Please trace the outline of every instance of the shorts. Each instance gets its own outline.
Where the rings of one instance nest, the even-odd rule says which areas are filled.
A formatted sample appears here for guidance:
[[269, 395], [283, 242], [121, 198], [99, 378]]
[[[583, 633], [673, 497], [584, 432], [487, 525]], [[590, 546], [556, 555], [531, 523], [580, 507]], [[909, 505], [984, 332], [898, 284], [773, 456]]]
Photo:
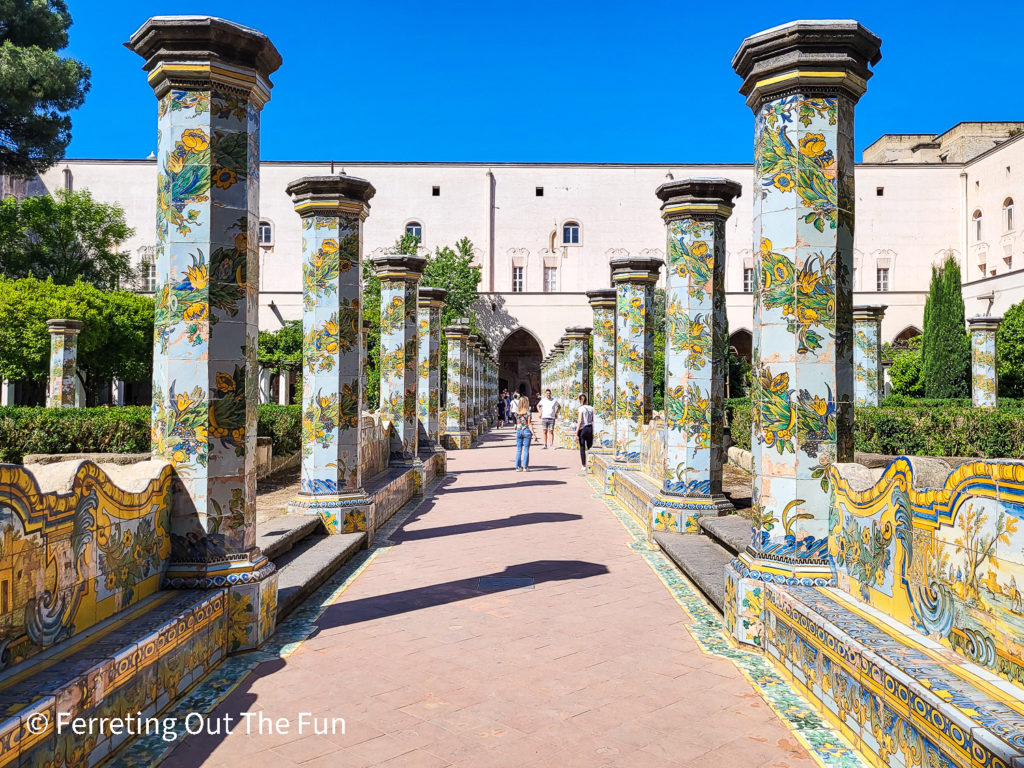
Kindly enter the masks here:
[[552, 431], [554, 428], [555, 417], [549, 418], [541, 418], [542, 430]]

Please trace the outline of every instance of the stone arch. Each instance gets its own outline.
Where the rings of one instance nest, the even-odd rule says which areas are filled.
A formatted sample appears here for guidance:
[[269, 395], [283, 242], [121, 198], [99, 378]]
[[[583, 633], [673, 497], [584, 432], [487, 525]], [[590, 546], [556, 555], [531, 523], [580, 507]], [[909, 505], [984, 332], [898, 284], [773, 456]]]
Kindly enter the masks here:
[[922, 330], [911, 324], [898, 333], [893, 339], [892, 346], [897, 347], [905, 347], [911, 338], [922, 334]]
[[543, 346], [536, 334], [532, 331], [521, 326], [511, 331], [498, 346], [499, 380], [499, 390], [507, 389], [511, 392], [518, 392], [529, 397], [534, 401], [540, 397], [540, 367], [543, 356]]
[[738, 356], [744, 358], [749, 364], [752, 360], [752, 344], [753, 340], [751, 331], [745, 328], [741, 328], [732, 333], [729, 338], [729, 346], [733, 348]]

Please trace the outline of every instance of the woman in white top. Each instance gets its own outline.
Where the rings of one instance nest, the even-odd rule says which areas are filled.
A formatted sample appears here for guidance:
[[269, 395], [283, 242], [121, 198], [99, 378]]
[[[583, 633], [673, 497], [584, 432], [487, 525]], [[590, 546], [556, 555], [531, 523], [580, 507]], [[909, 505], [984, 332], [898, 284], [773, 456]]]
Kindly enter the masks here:
[[580, 394], [579, 399], [580, 405], [578, 413], [578, 420], [576, 431], [578, 439], [581, 461], [584, 471], [587, 466], [587, 450], [593, 447], [593, 432], [594, 408], [588, 404], [588, 400], [586, 394]]

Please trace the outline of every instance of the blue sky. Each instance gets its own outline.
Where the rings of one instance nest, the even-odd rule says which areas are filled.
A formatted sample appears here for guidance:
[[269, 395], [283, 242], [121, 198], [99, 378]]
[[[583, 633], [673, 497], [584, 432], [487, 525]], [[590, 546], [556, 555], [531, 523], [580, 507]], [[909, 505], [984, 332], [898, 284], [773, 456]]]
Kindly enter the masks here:
[[991, 7], [983, 3], [882, 1], [788, 7], [762, 2], [681, 3], [638, 0], [623, 2], [561, 0], [504, 2], [295, 1], [69, 0], [74, 22], [69, 51], [92, 68], [92, 88], [83, 107], [73, 113], [73, 139], [67, 157], [146, 157], [156, 146], [156, 105], [137, 56], [121, 45], [150, 14], [201, 13], [220, 16], [257, 28], [269, 36], [285, 59], [263, 117], [262, 156], [270, 160], [608, 162], [749, 162], [752, 158], [752, 116], [738, 92], [739, 80], [729, 65], [743, 37], [813, 11], [858, 19], [882, 38], [882, 59], [857, 110], [857, 153], [883, 133], [940, 132], [963, 120], [1024, 120], [1024, 101], [1014, 60], [1024, 16], [1024, 3], [1014, 0]]

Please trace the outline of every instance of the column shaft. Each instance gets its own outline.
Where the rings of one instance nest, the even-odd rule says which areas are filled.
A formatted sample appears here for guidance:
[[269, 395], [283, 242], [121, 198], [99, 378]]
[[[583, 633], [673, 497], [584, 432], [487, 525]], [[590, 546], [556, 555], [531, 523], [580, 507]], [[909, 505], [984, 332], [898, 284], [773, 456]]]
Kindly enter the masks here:
[[446, 416], [447, 420], [444, 438], [445, 447], [449, 449], [468, 449], [471, 444], [471, 436], [468, 430], [467, 420], [468, 402], [467, 379], [469, 324], [468, 318], [460, 318], [456, 324], [447, 326], [444, 331], [448, 346], [446, 397]]
[[864, 407], [878, 407], [884, 394], [884, 384], [882, 362], [881, 322], [884, 316], [885, 306], [863, 306], [853, 308], [854, 348], [854, 386], [855, 406]]
[[418, 385], [417, 410], [420, 425], [429, 439], [436, 443], [439, 439], [440, 429], [439, 416], [440, 372], [439, 362], [441, 333], [441, 314], [447, 293], [444, 289], [421, 287], [419, 291], [419, 320]]
[[995, 408], [997, 404], [998, 387], [997, 364], [997, 334], [1002, 318], [994, 317], [976, 317], [968, 320], [971, 339], [972, 359], [972, 401], [974, 406], [980, 408]]
[[616, 289], [599, 289], [586, 292], [593, 311], [593, 344], [592, 367], [593, 374], [594, 440], [593, 452], [610, 453], [614, 451], [615, 387], [615, 323]]
[[46, 403], [46, 408], [76, 408], [77, 360], [77, 346], [78, 336], [83, 326], [82, 321], [70, 319], [54, 319], [47, 321], [51, 344], [49, 380]]

